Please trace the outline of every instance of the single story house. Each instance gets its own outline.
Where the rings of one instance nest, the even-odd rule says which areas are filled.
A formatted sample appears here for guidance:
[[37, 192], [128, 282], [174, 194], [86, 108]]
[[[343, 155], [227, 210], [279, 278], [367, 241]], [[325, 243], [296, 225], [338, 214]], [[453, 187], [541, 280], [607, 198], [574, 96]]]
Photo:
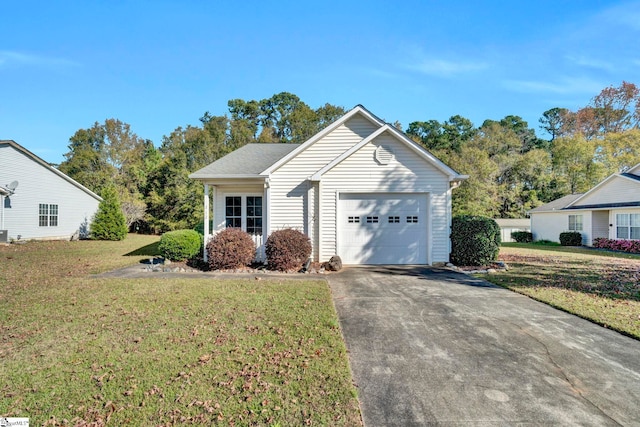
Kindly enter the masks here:
[[[397, 129], [378, 118], [359, 105], [302, 144], [248, 144], [190, 175], [205, 185], [204, 222], [206, 238], [227, 227], [239, 227], [253, 235], [259, 246], [271, 231], [287, 228], [297, 229], [309, 236], [313, 247], [312, 260], [321, 262], [329, 260], [333, 255], [339, 255], [345, 264], [428, 264], [448, 262], [450, 252], [451, 192], [466, 176], [460, 175]], [[213, 208], [209, 205], [211, 192]], [[211, 217], [213, 230], [209, 230]]]
[[529, 211], [534, 240], [542, 240], [559, 241], [559, 233], [566, 231], [577, 231], [581, 233], [584, 245], [591, 246], [594, 239], [599, 238], [640, 240], [640, 163], [625, 172], [613, 174], [584, 194], [572, 194], [553, 201]]
[[515, 240], [511, 237], [511, 233], [521, 231], [531, 231], [530, 219], [526, 218], [499, 218], [495, 220], [501, 230], [501, 242], [514, 242]]
[[0, 231], [0, 238], [5, 241], [10, 240], [47, 239], [69, 239], [73, 236], [86, 234], [92, 217], [95, 213], [101, 200], [99, 196], [55, 168], [14, 141], [10, 140], [0, 140]]

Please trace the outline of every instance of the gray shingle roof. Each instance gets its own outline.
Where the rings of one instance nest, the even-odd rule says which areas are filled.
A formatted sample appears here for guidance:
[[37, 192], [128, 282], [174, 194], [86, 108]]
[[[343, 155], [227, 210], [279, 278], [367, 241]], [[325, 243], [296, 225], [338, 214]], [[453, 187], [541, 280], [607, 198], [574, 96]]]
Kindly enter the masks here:
[[573, 194], [565, 196], [548, 203], [535, 208], [529, 211], [534, 213], [536, 212], [540, 212], [557, 211], [563, 209], [578, 198], [584, 194], [579, 193], [577, 194]]
[[232, 152], [188, 176], [191, 178], [196, 179], [221, 178], [245, 178], [258, 177], [260, 173], [265, 170], [299, 146], [299, 144], [273, 143], [250, 143]]

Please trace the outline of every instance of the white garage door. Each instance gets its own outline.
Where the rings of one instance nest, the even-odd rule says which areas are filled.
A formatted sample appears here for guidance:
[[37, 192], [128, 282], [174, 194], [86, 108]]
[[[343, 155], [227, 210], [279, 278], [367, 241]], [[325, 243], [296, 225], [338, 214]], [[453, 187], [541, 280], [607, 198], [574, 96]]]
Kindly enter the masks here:
[[345, 264], [427, 264], [427, 196], [423, 194], [341, 194], [339, 199], [338, 220], [338, 253]]

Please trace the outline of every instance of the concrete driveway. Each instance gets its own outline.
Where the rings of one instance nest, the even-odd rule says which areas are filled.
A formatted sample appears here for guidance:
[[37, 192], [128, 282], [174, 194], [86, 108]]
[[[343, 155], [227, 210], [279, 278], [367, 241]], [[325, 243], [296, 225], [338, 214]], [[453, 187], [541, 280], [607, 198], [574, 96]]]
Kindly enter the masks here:
[[446, 269], [366, 266], [350, 267], [328, 278], [349, 352], [351, 366], [358, 389], [365, 426], [485, 425], [578, 425], [583, 426], [640, 425], [640, 342], [512, 292]]

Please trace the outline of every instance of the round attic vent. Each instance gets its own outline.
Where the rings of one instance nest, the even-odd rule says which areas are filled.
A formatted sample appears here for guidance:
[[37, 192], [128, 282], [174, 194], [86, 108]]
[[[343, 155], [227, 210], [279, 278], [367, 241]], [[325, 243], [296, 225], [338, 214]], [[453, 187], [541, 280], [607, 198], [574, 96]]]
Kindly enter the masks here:
[[394, 154], [391, 148], [383, 145], [380, 145], [375, 151], [375, 158], [378, 163], [382, 165], [386, 165], [390, 163], [394, 158]]

